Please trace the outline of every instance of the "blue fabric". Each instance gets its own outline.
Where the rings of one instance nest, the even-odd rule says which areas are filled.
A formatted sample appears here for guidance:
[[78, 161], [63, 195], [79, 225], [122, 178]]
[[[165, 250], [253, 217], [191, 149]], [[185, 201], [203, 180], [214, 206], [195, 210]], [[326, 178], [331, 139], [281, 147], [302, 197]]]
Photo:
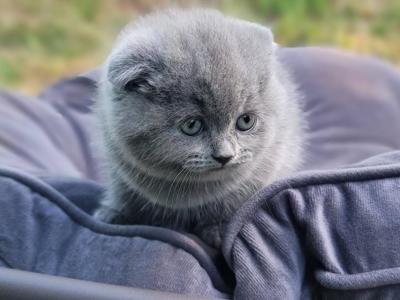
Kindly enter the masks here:
[[98, 223], [62, 195], [58, 190], [75, 189], [74, 194], [75, 201], [79, 200], [79, 189], [87, 202], [87, 187], [92, 191], [95, 198], [102, 189], [93, 182], [77, 181], [73, 179], [58, 179], [54, 181], [57, 189], [47, 183], [16, 171], [4, 169], [0, 171], [0, 261], [8, 267], [82, 279], [196, 295], [215, 297], [227, 297], [231, 291], [237, 299], [309, 299], [313, 297], [328, 299], [347, 299], [364, 298], [395, 299], [400, 289], [400, 238], [400, 199], [398, 191], [400, 184], [400, 152], [393, 152], [365, 162], [365, 164], [333, 171], [310, 171], [299, 174], [293, 178], [278, 182], [263, 190], [240, 209], [229, 226], [224, 242], [224, 255], [236, 279], [236, 284], [233, 290], [226, 284], [229, 274], [220, 268], [219, 257], [195, 238], [166, 229], [139, 225], [126, 226]]
[[[217, 268], [216, 254], [194, 238], [168, 229], [145, 226], [125, 226], [111, 225], [97, 222], [67, 199], [50, 185], [45, 182], [13, 170], [1, 169], [0, 174], [0, 261], [4, 261], [7, 267], [23, 270], [102, 282], [203, 296], [224, 297], [223, 291], [229, 291]], [[82, 189], [81, 198], [88, 197], [86, 187], [95, 184], [91, 182], [78, 182], [68, 179], [64, 179], [63, 187], [58, 183], [59, 188], [73, 188], [76, 198]]]
[[400, 205], [400, 152], [392, 152], [356, 167], [332, 171], [307, 172], [290, 179], [276, 183], [258, 194], [237, 213], [228, 230], [224, 245], [224, 254], [236, 276], [235, 296], [239, 299], [308, 299], [312, 298], [321, 299], [395, 299], [400, 291]]
[[0, 266], [94, 281], [211, 297], [235, 297], [239, 299], [338, 299], [396, 299], [400, 291], [400, 261], [398, 233], [400, 229], [400, 152], [394, 150], [400, 149], [400, 75], [393, 67], [381, 61], [329, 49], [315, 48], [280, 49], [281, 58], [291, 70], [305, 96], [303, 105], [309, 123], [307, 155], [302, 172], [265, 188], [246, 203], [238, 212], [229, 225], [224, 238], [223, 256], [205, 245], [196, 237], [166, 229], [139, 225], [126, 226], [102, 224], [88, 216], [96, 207], [103, 191], [99, 166], [101, 159], [92, 147], [94, 122], [91, 110], [98, 72], [92, 72], [60, 81], [43, 90], [38, 97], [28, 97], [12, 92], [0, 91]]

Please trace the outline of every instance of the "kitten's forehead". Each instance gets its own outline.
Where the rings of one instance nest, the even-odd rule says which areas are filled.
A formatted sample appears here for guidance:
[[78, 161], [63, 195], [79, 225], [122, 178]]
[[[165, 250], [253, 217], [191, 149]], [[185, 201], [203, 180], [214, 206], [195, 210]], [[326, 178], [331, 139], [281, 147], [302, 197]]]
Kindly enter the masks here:
[[[229, 70], [225, 69], [223, 73], [221, 70], [215, 69], [212, 73], [208, 71], [199, 71], [191, 76], [187, 77], [181, 76], [183, 74], [176, 73], [177, 76], [161, 76], [166, 78], [160, 83], [163, 87], [157, 95], [155, 101], [160, 98], [167, 108], [172, 104], [174, 109], [193, 110], [193, 114], [200, 113], [201, 115], [218, 117], [222, 120], [237, 114], [246, 104], [250, 104], [253, 94], [252, 90], [246, 80], [240, 78], [241, 74], [234, 70]], [[167, 69], [165, 74], [172, 74]]]
[[[249, 62], [230, 41], [224, 41], [215, 42], [216, 37], [210, 32], [205, 29], [194, 35], [188, 35], [182, 36], [182, 45], [177, 52], [168, 51], [163, 56], [166, 62], [162, 74], [160, 84], [165, 92], [170, 93], [170, 101], [180, 101], [192, 103], [210, 114], [215, 113], [221, 115], [221, 113], [229, 114], [237, 111], [250, 99], [260, 93], [261, 86], [266, 84], [267, 68], [260, 70], [253, 68]], [[262, 60], [257, 63], [263, 65]]]
[[199, 108], [204, 115], [210, 116], [221, 121], [226, 121], [241, 108], [243, 100], [238, 95], [234, 86], [229, 84], [224, 86], [223, 88], [216, 82], [209, 81], [209, 78], [199, 78], [193, 82], [197, 89], [190, 100], [193, 103]]

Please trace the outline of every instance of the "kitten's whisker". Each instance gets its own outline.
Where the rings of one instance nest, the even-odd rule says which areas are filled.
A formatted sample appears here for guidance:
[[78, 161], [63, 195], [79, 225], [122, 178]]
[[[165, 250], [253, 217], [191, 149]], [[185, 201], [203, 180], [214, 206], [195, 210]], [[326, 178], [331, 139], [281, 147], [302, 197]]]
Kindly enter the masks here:
[[176, 180], [185, 169], [183, 167], [176, 175], [173, 180], [171, 184], [167, 195], [166, 202], [168, 203], [170, 198], [170, 194]]

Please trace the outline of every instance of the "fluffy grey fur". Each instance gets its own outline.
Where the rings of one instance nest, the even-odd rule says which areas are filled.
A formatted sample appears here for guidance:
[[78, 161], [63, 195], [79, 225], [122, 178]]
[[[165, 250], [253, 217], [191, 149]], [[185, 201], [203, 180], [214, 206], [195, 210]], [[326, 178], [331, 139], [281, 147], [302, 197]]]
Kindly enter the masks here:
[[[100, 209], [94, 215], [105, 222], [150, 224], [197, 232], [208, 243], [218, 247], [221, 227], [232, 215], [239, 206], [256, 192], [273, 181], [292, 173], [300, 164], [303, 139], [303, 127], [299, 104], [299, 96], [293, 83], [274, 52], [276, 48], [270, 30], [260, 25], [227, 17], [213, 10], [194, 9], [190, 10], [171, 10], [151, 14], [126, 27], [118, 38], [103, 68], [96, 111], [98, 116], [109, 181], [107, 194]], [[183, 128], [189, 119], [200, 121], [203, 130], [192, 136], [184, 133]], [[255, 122], [254, 126], [248, 130], [238, 130], [238, 119], [245, 114], [244, 121]]]

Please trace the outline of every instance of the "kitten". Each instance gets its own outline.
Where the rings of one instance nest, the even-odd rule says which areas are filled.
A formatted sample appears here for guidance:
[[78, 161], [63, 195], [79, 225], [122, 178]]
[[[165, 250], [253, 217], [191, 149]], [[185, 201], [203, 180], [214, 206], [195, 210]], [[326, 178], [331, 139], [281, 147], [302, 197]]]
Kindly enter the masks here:
[[96, 112], [98, 117], [109, 180], [107, 194], [94, 217], [106, 222], [128, 224], [149, 224], [197, 233], [210, 245], [219, 247], [223, 227], [240, 205], [264, 186], [293, 172], [300, 164], [303, 139], [303, 120], [299, 105], [299, 96], [287, 72], [277, 58], [275, 45], [270, 30], [260, 25], [224, 16], [217, 11], [200, 9], [186, 10], [170, 10], [151, 14], [126, 27], [119, 36], [103, 67]]

